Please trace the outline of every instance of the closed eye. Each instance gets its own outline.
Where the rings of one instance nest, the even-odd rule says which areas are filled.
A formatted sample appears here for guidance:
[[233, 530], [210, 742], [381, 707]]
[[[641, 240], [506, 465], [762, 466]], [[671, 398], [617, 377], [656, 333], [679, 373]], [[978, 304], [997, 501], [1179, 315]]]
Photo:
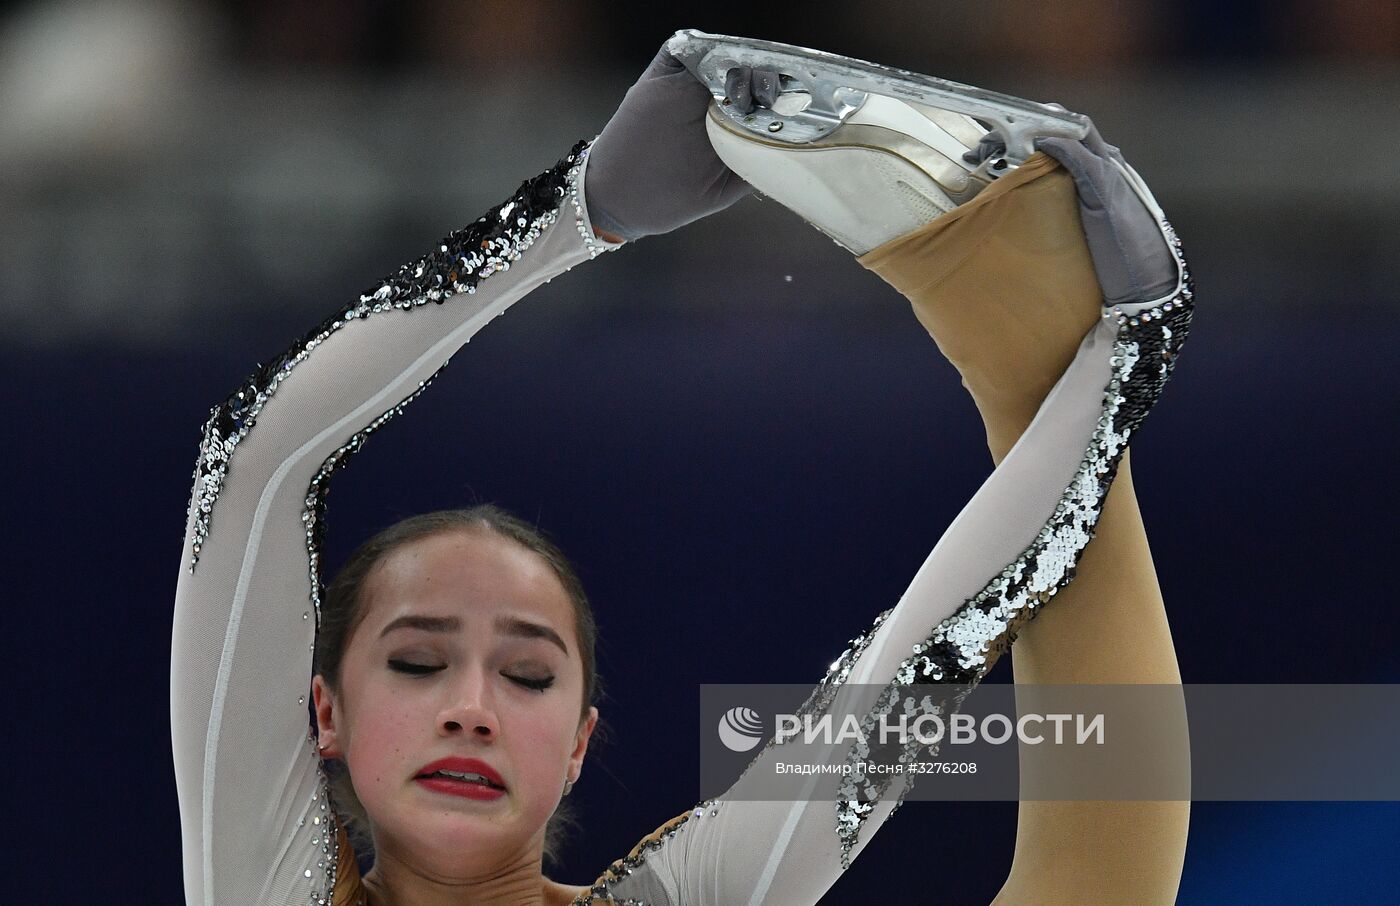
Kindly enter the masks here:
[[[428, 675], [443, 670], [445, 666], [414, 663], [398, 659], [389, 659], [388, 664], [391, 669], [397, 672], [418, 676]], [[505, 674], [501, 674], [517, 684], [535, 691], [543, 692], [552, 686], [556, 679], [552, 676], [535, 678]]]
[[393, 671], [414, 675], [427, 675], [444, 669], [443, 666], [421, 664], [395, 659], [390, 659], [387, 664]]
[[508, 674], [502, 674], [516, 683], [527, 688], [542, 692], [552, 686], [555, 680], [555, 677], [533, 678], [516, 676]]

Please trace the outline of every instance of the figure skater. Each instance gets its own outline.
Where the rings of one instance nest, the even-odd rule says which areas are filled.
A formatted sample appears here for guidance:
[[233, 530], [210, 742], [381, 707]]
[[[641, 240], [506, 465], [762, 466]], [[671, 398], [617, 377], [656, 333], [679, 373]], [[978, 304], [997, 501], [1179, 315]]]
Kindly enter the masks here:
[[[324, 588], [319, 567], [327, 483], [369, 436], [418, 395], [466, 339], [532, 289], [601, 253], [721, 210], [756, 188], [795, 209], [905, 295], [974, 398], [996, 468], [925, 562], [905, 595], [842, 654], [818, 687], [978, 681], [1013, 640], [1018, 683], [1179, 683], [1176, 659], [1128, 468], [1126, 444], [1156, 400], [1187, 330], [1191, 291], [1169, 230], [1134, 172], [1093, 132], [1084, 141], [1042, 140], [1038, 154], [981, 186], [973, 176], [1001, 147], [974, 119], [886, 98], [867, 122], [842, 125], [821, 147], [783, 147], [726, 126], [710, 91], [663, 48], [595, 142], [581, 144], [484, 216], [338, 310], [215, 407], [203, 432], [178, 583], [172, 644], [172, 725], [188, 904], [410, 904], [646, 904], [650, 906], [815, 905], [900, 804], [894, 794], [835, 802], [708, 800], [665, 822], [589, 885], [557, 883], [542, 869], [552, 816], [582, 774], [596, 721], [593, 614], [565, 557], [533, 527], [491, 506], [412, 517], [367, 541]], [[1187, 802], [1023, 802], [1011, 870], [997, 904], [1173, 903], [1185, 848]], [[782, 108], [778, 72], [736, 66], [726, 100], [744, 110]], [[361, 878], [349, 826], [375, 858]], [[330, 763], [341, 764], [344, 788], [332, 791]]]

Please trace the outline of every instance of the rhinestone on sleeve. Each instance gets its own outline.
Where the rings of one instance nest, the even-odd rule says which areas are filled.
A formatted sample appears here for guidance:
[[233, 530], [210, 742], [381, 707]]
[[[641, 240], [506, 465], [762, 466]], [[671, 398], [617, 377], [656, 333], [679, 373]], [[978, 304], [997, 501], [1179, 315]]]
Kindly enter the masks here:
[[[305, 878], [310, 881], [306, 902], [308, 906], [330, 906], [335, 888], [340, 857], [341, 836], [337, 818], [330, 806], [331, 799], [328, 781], [323, 769], [318, 769], [317, 788], [313, 795], [311, 808], [299, 821], [299, 826], [305, 829], [310, 836], [310, 843], [318, 854], [315, 871], [309, 868], [304, 871]], [[314, 738], [310, 741], [314, 747]]]
[[[585, 222], [578, 187], [589, 143], [580, 141], [570, 153], [547, 171], [523, 183], [511, 197], [468, 226], [445, 237], [433, 251], [405, 265], [322, 322], [275, 359], [255, 371], [239, 388], [211, 411], [203, 432], [188, 514], [192, 521], [192, 552], [188, 569], [195, 571], [237, 446], [254, 429], [259, 413], [280, 386], [330, 336], [354, 320], [362, 320], [392, 309], [414, 309], [429, 303], [442, 304], [460, 293], [475, 294], [482, 281], [499, 271], [508, 270], [558, 218], [566, 199], [573, 201], [577, 222]], [[320, 626], [321, 579], [319, 570], [325, 499], [331, 476], [343, 467], [369, 436], [421, 394], [447, 363], [405, 397], [354, 433], [324, 460], [307, 488], [302, 517], [309, 560], [310, 593], [317, 631]], [[305, 869], [308, 904], [320, 906], [333, 902], [342, 836], [322, 767], [316, 792], [301, 822], [316, 852], [315, 867]], [[618, 246], [584, 239], [590, 257]]]
[[679, 904], [658, 904], [636, 898], [617, 899], [614, 895], [615, 885], [644, 868], [648, 856], [664, 847], [666, 843], [679, 835], [691, 822], [698, 821], [706, 815], [714, 816], [718, 814], [719, 803], [715, 800], [705, 800], [698, 803], [693, 809], [682, 814], [649, 835], [636, 845], [629, 855], [613, 863], [599, 878], [591, 888], [571, 902], [570, 906], [660, 906], [679, 906]]
[[[907, 715], [929, 714], [944, 717], [956, 711], [1032, 617], [1074, 578], [1080, 555], [1091, 540], [1105, 500], [1129, 441], [1161, 394], [1188, 333], [1192, 314], [1194, 290], [1175, 230], [1162, 223], [1183, 278], [1179, 290], [1156, 306], [1128, 315], [1114, 308], [1104, 312], [1118, 327], [1109, 362], [1113, 372], [1102, 398], [1100, 418], [1077, 470], [1052, 513], [1030, 545], [912, 649], [862, 722], [867, 739], [879, 721], [898, 707]], [[897, 746], [875, 752], [858, 742], [851, 749], [852, 773], [843, 775], [836, 805], [836, 830], [841, 846], [841, 866], [847, 869], [862, 826], [879, 800], [885, 797], [896, 774], [863, 772], [860, 764], [889, 759], [911, 761], [920, 747], [916, 740], [901, 752]], [[807, 705], [818, 709], [830, 703], [836, 685], [843, 683], [865, 643], [889, 614], [888, 610], [834, 665]], [[912, 780], [904, 776], [894, 808], [899, 808]], [[942, 690], [930, 690], [930, 684], [946, 684]]]
[[[507, 200], [470, 225], [447, 236], [435, 250], [407, 264], [318, 325], [278, 357], [259, 368], [211, 413], [204, 427], [189, 508], [194, 524], [190, 570], [197, 564], [236, 446], [254, 427], [258, 414], [280, 385], [328, 337], [352, 321], [392, 309], [411, 309], [430, 303], [442, 304], [458, 293], [475, 293], [481, 282], [496, 272], [507, 270], [558, 217], [559, 209], [567, 196], [575, 203], [577, 219], [582, 220], [577, 183], [589, 144], [580, 141], [555, 167], [527, 181]], [[592, 255], [612, 247], [594, 242], [585, 244]]]

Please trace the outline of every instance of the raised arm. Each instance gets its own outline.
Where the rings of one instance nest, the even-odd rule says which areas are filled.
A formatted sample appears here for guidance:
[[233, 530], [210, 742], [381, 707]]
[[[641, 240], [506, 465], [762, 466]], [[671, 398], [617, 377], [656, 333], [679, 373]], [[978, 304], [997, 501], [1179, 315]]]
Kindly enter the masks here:
[[597, 240], [579, 197], [588, 161], [583, 143], [479, 220], [333, 314], [214, 408], [205, 429], [195, 476], [175, 603], [171, 683], [172, 737], [182, 823], [186, 900], [192, 904], [313, 902], [331, 890], [336, 853], [324, 778], [310, 736], [306, 701], [317, 620], [322, 501], [331, 475], [363, 441], [417, 395], [457, 349], [490, 320], [540, 284], [610, 246]]
[[[1145, 543], [1129, 529], [1136, 516], [1129, 483], [1115, 486], [1129, 443], [1162, 390], [1189, 327], [1192, 292], [1173, 232], [1136, 174], [1093, 132], [1085, 143], [1051, 143], [978, 196], [859, 258], [909, 298], [919, 319], [960, 372], [983, 416], [997, 467], [939, 540], [904, 595], [840, 656], [803, 708], [818, 718], [845, 692], [861, 686], [865, 727], [887, 714], [938, 713], [958, 701], [931, 701], [915, 684], [976, 685], [1021, 632], [1036, 636], [1034, 658], [1017, 659], [1017, 672], [1064, 681], [1162, 682], [1175, 677], [1170, 640]], [[601, 881], [594, 895], [671, 906], [809, 906], [816, 904], [901, 803], [908, 777], [856, 772], [831, 801], [756, 801], [777, 762], [793, 758], [771, 741], [731, 790], [668, 823]], [[1023, 808], [1014, 877], [998, 902], [1171, 902], [1184, 843], [1183, 808], [1095, 809], [1095, 804], [1069, 803], [1067, 808]], [[1153, 653], [1130, 673], [1099, 670], [1126, 650]], [[1043, 634], [1028, 622], [1039, 612], [1077, 609]], [[1086, 594], [1073, 601], [1076, 570], [1093, 571]], [[873, 754], [856, 743], [841, 757], [854, 766]], [[764, 192], [764, 163], [742, 173]], [[1087, 678], [1067, 679], [1089, 646]], [[1068, 855], [1052, 846], [1057, 828], [1073, 841]], [[770, 181], [780, 192], [794, 182], [781, 174]], [[1043, 872], [1058, 854], [1069, 869]], [[1118, 878], [1093, 869], [1107, 859]], [[1103, 515], [1107, 537], [1094, 542]]]
[[410, 402], [476, 331], [539, 285], [611, 247], [599, 234], [628, 240], [668, 230], [731, 203], [749, 190], [712, 155], [699, 124], [707, 96], [674, 61], [662, 54], [643, 75], [591, 149], [582, 142], [550, 170], [526, 182], [510, 198], [332, 314], [270, 364], [261, 368], [211, 411], [197, 461], [175, 602], [171, 678], [172, 739], [182, 826], [186, 899], [193, 905], [329, 902], [338, 853], [324, 776], [311, 738], [307, 704], [320, 589], [321, 509], [329, 480], [370, 435]]

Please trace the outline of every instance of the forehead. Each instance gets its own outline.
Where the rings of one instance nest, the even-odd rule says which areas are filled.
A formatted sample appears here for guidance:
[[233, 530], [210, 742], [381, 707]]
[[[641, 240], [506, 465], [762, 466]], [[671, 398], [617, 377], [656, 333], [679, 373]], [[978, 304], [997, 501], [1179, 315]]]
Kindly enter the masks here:
[[572, 624], [572, 603], [552, 568], [539, 554], [490, 531], [465, 530], [446, 532], [405, 544], [386, 556], [369, 575], [364, 586], [365, 625], [381, 625], [407, 612], [459, 616], [509, 614], [532, 617], [563, 627]]

